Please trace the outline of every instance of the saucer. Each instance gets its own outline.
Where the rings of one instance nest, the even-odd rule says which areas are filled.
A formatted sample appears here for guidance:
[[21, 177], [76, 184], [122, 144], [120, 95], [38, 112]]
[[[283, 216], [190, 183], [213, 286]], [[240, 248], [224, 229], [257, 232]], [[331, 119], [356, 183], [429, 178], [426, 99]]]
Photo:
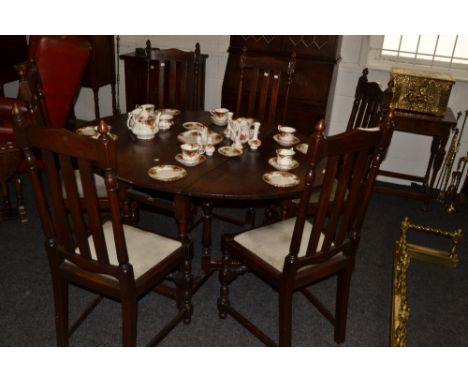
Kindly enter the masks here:
[[306, 143], [301, 143], [299, 144], [295, 147], [297, 151], [301, 152], [303, 154], [307, 154], [308, 148], [308, 144]]
[[[196, 130], [188, 130], [190, 131], [185, 131], [179, 134], [178, 135], [177, 137], [180, 142], [185, 143], [196, 144], [197, 142], [197, 137], [201, 135], [200, 131]], [[211, 140], [210, 144], [216, 145], [223, 141], [224, 138], [219, 134], [211, 131], [209, 131], [208, 136]]]
[[285, 147], [288, 147], [293, 146], [299, 143], [300, 141], [300, 139], [295, 136], [294, 136], [292, 140], [286, 141], [285, 141], [280, 138], [280, 134], [275, 134], [273, 137], [274, 140], [281, 145]]
[[183, 127], [189, 130], [196, 129], [200, 129], [204, 127], [205, 127], [205, 125], [199, 122], [195, 122], [192, 121], [188, 122], [183, 123]]
[[294, 169], [298, 167], [299, 166], [299, 162], [296, 160], [292, 159], [292, 160], [291, 164], [284, 166], [286, 165], [280, 165], [277, 161], [277, 157], [273, 157], [269, 159], [268, 162], [271, 166], [279, 170], [284, 170], [286, 171]]
[[187, 175], [187, 171], [184, 169], [176, 165], [170, 165], [160, 165], [152, 167], [148, 170], [148, 174], [151, 178], [165, 182], [175, 181], [184, 177]]
[[243, 150], [230, 146], [223, 146], [219, 148], [218, 147], [218, 152], [222, 155], [229, 157], [233, 157], [242, 155], [243, 151]]
[[189, 167], [198, 165], [206, 160], [206, 156], [202, 154], [196, 160], [192, 161], [183, 160], [182, 153], [178, 153], [177, 155], [176, 153], [175, 159], [180, 163], [184, 165]]
[[275, 187], [281, 188], [292, 187], [297, 186], [300, 182], [299, 177], [294, 174], [288, 172], [282, 171], [274, 171], [268, 172], [263, 174], [262, 179], [267, 183]]
[[159, 110], [161, 113], [162, 114], [168, 114], [173, 116], [177, 116], [180, 115], [181, 111], [177, 109], [173, 109], [168, 108]]

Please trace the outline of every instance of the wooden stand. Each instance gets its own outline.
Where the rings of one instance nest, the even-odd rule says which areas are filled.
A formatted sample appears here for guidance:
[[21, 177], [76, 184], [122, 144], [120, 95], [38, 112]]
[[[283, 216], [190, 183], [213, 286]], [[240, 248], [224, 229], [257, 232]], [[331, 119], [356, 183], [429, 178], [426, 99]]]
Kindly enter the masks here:
[[431, 148], [431, 153], [425, 176], [415, 176], [402, 173], [380, 170], [379, 175], [412, 181], [421, 183], [424, 188], [424, 193], [398, 190], [381, 186], [376, 186], [375, 190], [381, 192], [388, 193], [424, 201], [426, 206], [433, 197], [434, 185], [437, 175], [442, 165], [445, 154], [445, 147], [452, 127], [456, 126], [457, 121], [452, 110], [448, 107], [444, 117], [437, 117], [425, 114], [410, 112], [397, 111], [395, 118], [395, 131], [399, 131], [429, 136], [433, 137]]

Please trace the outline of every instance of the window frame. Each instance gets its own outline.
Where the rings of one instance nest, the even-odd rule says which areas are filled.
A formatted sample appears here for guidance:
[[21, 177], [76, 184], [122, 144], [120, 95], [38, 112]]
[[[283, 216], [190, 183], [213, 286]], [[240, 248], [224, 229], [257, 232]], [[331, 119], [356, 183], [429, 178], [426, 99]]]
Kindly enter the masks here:
[[389, 59], [381, 54], [384, 39], [384, 35], [370, 35], [369, 39], [367, 59], [367, 66], [371, 69], [391, 71], [392, 67], [411, 68], [409, 69], [436, 71], [437, 72], [450, 74], [455, 80], [468, 81], [468, 65], [458, 64], [452, 64], [452, 68], [435, 60], [433, 61], [418, 59], [409, 59], [414, 62], [407, 62], [404, 57], [400, 60], [397, 58], [393, 59]]

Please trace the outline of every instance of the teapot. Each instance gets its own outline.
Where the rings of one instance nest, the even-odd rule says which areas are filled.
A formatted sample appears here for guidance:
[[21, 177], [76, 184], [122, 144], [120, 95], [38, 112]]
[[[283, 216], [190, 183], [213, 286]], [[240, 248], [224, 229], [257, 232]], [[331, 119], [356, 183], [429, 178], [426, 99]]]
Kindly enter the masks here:
[[159, 130], [158, 126], [161, 113], [160, 111], [156, 111], [154, 105], [150, 104], [143, 104], [145, 105], [137, 106], [135, 109], [128, 113], [127, 126], [137, 137], [138, 139], [142, 139], [147, 140], [152, 139]]

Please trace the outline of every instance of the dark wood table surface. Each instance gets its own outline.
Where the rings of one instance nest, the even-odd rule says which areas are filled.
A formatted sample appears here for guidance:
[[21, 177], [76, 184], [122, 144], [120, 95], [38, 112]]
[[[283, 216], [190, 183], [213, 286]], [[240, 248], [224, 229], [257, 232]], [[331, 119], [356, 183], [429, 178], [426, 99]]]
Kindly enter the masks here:
[[[186, 130], [182, 125], [184, 122], [195, 121], [205, 124], [209, 129], [222, 135], [225, 128], [211, 124], [209, 113], [201, 111], [191, 112], [187, 111], [174, 118], [174, 124], [168, 131], [161, 131], [151, 140], [146, 141], [137, 139], [126, 126], [127, 114], [106, 118], [106, 120], [112, 127], [112, 132], [118, 134], [118, 165], [117, 174], [119, 179], [131, 185], [150, 190], [173, 194], [175, 198], [176, 217], [180, 239], [186, 238], [190, 199], [195, 198], [212, 200], [216, 199], [245, 200], [248, 206], [248, 201], [261, 200], [277, 200], [298, 197], [303, 187], [303, 177], [305, 170], [305, 155], [297, 151], [294, 157], [300, 164], [296, 169], [289, 171], [301, 177], [300, 185], [288, 188], [278, 188], [268, 184], [261, 178], [265, 172], [276, 170], [268, 162], [269, 158], [276, 156], [275, 149], [282, 147], [272, 138], [277, 132], [277, 126], [261, 125], [259, 137], [263, 144], [254, 152], [245, 144], [243, 155], [238, 157], [225, 157], [216, 151], [211, 157], [207, 156], [206, 161], [196, 166], [190, 167], [183, 166], [175, 160], [175, 155], [181, 152], [177, 135]], [[163, 182], [150, 178], [147, 173], [151, 167], [163, 164], [175, 164], [185, 168], [188, 176], [172, 182]], [[226, 139], [215, 147], [232, 144], [230, 140]], [[299, 135], [302, 141], [305, 138]]]

